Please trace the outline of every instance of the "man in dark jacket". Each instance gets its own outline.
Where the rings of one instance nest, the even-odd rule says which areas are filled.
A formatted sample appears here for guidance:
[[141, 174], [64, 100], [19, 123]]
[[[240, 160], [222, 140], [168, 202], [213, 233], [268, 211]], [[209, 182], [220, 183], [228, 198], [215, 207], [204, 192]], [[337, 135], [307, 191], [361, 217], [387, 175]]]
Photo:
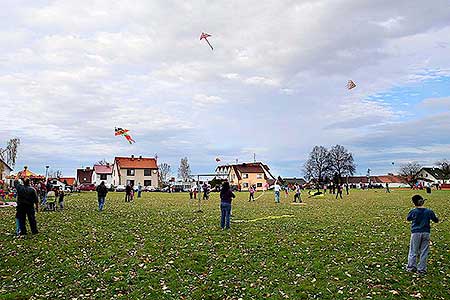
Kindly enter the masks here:
[[99, 211], [102, 211], [104, 206], [106, 196], [108, 192], [108, 190], [106, 186], [105, 185], [104, 181], [102, 181], [99, 186], [97, 186], [96, 190], [98, 195], [98, 199]]
[[125, 200], [126, 202], [130, 202], [132, 198], [131, 192], [132, 194], [132, 188], [130, 184], [127, 184], [125, 188], [125, 197], [126, 195]]
[[33, 234], [38, 234], [37, 224], [35, 216], [35, 207], [37, 212], [39, 208], [39, 202], [37, 194], [35, 189], [30, 186], [30, 181], [28, 178], [24, 180], [24, 184], [22, 186], [17, 177], [14, 183], [17, 193], [17, 200], [16, 217], [19, 222], [19, 235], [27, 235], [26, 221], [27, 216], [29, 221], [31, 230]]

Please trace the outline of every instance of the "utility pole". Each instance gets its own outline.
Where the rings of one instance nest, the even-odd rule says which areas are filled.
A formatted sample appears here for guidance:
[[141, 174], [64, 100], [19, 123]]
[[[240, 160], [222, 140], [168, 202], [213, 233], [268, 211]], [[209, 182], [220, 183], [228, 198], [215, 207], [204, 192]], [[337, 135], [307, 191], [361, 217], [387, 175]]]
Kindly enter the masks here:
[[254, 163], [256, 163], [256, 155], [257, 154], [253, 153]]

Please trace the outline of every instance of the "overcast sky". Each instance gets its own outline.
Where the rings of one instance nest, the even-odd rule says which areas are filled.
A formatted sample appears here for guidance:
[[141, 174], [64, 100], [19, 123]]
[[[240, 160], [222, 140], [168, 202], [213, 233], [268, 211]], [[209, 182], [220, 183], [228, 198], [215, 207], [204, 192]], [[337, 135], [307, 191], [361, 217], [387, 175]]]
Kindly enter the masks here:
[[[80, 0], [74, 1], [2, 0], [0, 12], [0, 100], [1, 108], [0, 141], [4, 145], [9, 138], [18, 137], [22, 140], [16, 170], [26, 165], [36, 172], [43, 173], [45, 164], [72, 177], [77, 167], [88, 166], [101, 159], [112, 161], [114, 156], [130, 155], [159, 156], [159, 162], [168, 162], [176, 172], [181, 157], [188, 156], [193, 173], [214, 172], [216, 156], [224, 163], [252, 161], [254, 156], [269, 165], [275, 174], [285, 176], [301, 176], [303, 163], [314, 145], [342, 144], [353, 153], [357, 164], [357, 174], [365, 174], [368, 167], [376, 174], [391, 173], [394, 167], [411, 159], [430, 166], [438, 159], [450, 157], [450, 2], [446, 0], [368, 1], [357, 0], [337, 1], [255, 1], [146, 1]], [[114, 126], [128, 128], [136, 142], [133, 146], [114, 134]], [[212, 35], [209, 39], [215, 51], [198, 38], [202, 31]], [[358, 87], [349, 91], [345, 85], [350, 78]]]

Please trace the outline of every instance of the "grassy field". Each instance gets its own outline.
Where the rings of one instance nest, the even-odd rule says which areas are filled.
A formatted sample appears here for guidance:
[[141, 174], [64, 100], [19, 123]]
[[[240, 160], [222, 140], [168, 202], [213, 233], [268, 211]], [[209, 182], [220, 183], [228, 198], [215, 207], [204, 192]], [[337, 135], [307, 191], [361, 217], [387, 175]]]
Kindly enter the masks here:
[[[96, 212], [96, 194], [88, 192], [69, 196], [66, 201], [66, 210], [62, 212], [41, 212], [37, 214], [40, 234], [20, 239], [14, 237], [14, 209], [0, 209], [0, 299], [199, 299], [395, 299], [450, 299], [450, 223], [445, 221], [432, 228], [432, 242], [428, 274], [422, 277], [404, 271], [408, 250], [410, 230], [405, 218], [411, 207], [410, 198], [413, 191], [393, 191], [390, 195], [380, 191], [352, 191], [344, 200], [333, 200], [330, 194], [321, 199], [307, 199], [304, 195], [305, 205], [292, 205], [283, 195], [281, 205], [273, 203], [273, 193], [267, 193], [255, 202], [247, 202], [247, 193], [241, 193], [233, 203], [232, 230], [223, 232], [219, 226], [219, 202], [217, 194], [213, 194], [211, 200], [202, 202], [202, 212], [197, 212], [196, 202], [189, 202], [187, 194], [146, 193], [133, 203], [124, 203], [122, 193], [108, 193], [105, 212]], [[427, 203], [442, 219], [450, 215], [450, 191], [433, 191]], [[281, 218], [266, 217], [287, 215]]]

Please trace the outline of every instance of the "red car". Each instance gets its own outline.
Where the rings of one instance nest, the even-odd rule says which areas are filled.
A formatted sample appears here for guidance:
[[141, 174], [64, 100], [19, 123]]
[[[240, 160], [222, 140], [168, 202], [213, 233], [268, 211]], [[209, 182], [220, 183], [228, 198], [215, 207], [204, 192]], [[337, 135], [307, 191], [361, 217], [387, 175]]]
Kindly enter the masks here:
[[81, 191], [96, 191], [96, 187], [95, 184], [85, 183], [78, 186], [78, 190]]

